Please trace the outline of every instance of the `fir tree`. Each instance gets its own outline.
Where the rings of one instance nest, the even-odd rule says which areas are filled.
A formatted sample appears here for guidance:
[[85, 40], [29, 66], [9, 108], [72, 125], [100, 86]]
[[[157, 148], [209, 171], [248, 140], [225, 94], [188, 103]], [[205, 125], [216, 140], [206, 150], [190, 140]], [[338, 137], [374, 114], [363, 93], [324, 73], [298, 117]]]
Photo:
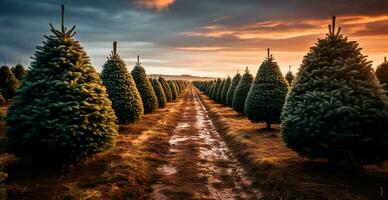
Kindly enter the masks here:
[[177, 90], [174, 82], [170, 80], [168, 82], [170, 89], [172, 92], [172, 98], [173, 100], [177, 100], [178, 96]]
[[5, 99], [6, 100], [10, 99], [14, 97], [17, 89], [19, 85], [19, 83], [18, 81], [8, 66], [2, 66], [0, 69], [0, 90], [2, 94]]
[[26, 73], [26, 71], [24, 67], [22, 67], [24, 66], [20, 64], [20, 61], [16, 66], [11, 69], [17, 80], [20, 82], [22, 81], [22, 79]]
[[158, 108], [165, 108], [167, 103], [167, 99], [162, 86], [160, 82], [156, 79], [153, 79], [152, 81], [152, 85], [158, 100]]
[[217, 78], [214, 89], [213, 90], [211, 94], [211, 97], [210, 98], [215, 101], [217, 100], [218, 91], [221, 85], [222, 81], [222, 80], [221, 78]]
[[37, 47], [30, 70], [25, 76], [14, 100], [7, 113], [6, 120], [8, 127], [7, 134], [8, 151], [17, 155], [65, 163], [79, 160], [89, 155], [104, 151], [114, 146], [118, 126], [115, 124], [116, 118], [106, 91], [99, 76], [92, 66], [88, 57], [79, 43], [73, 38], [75, 26], [69, 30], [63, 26], [63, 12], [64, 8], [62, 5], [62, 31], [56, 30], [50, 23], [52, 35], [47, 36], [43, 46]]
[[333, 23], [329, 28], [329, 34], [323, 39], [319, 39], [315, 46], [311, 48], [307, 55], [305, 56], [292, 88], [287, 98], [283, 111], [281, 128], [284, 139], [288, 146], [303, 155], [313, 158], [326, 158], [333, 162], [346, 161], [356, 163], [371, 163], [386, 160], [388, 156], [388, 126], [388, 103], [382, 87], [379, 83], [370, 64], [361, 53], [357, 42], [350, 41], [340, 33], [340, 29], [335, 33], [335, 17], [333, 17]]
[[157, 97], [149, 80], [146, 75], [145, 69], [142, 67], [140, 62], [139, 61], [139, 55], [137, 61], [137, 62], [134, 68], [131, 72], [131, 74], [136, 84], [136, 85], [141, 97], [144, 109], [144, 113], [149, 113], [154, 111], [157, 110], [158, 106], [158, 102]]
[[226, 80], [224, 79], [222, 79], [221, 83], [218, 89], [216, 96], [216, 102], [218, 103], [222, 103], [222, 94], [223, 88], [225, 84]]
[[233, 99], [233, 109], [238, 112], [242, 114], [244, 114], [244, 110], [245, 106], [246, 98], [249, 91], [252, 83], [253, 81], [253, 77], [250, 73], [247, 66], [244, 74], [241, 79], [235, 91], [235, 93]]
[[259, 122], [266, 122], [267, 126], [266, 128], [271, 130], [271, 123], [279, 123], [281, 113], [285, 100], [288, 90], [288, 84], [281, 72], [279, 67], [270, 53], [268, 48], [268, 56], [260, 66], [254, 81], [248, 93], [245, 105], [245, 113], [249, 120], [256, 123]]
[[383, 88], [384, 88], [387, 94], [388, 94], [388, 62], [385, 56], [384, 61], [384, 62], [377, 67], [376, 71], [376, 75], [381, 84], [383, 84]]
[[171, 102], [173, 100], [172, 97], [172, 92], [170, 88], [170, 87], [167, 82], [164, 78], [160, 76], [158, 80], [161, 84], [163, 88], [167, 101], [167, 102]]
[[237, 73], [233, 78], [231, 82], [230, 86], [227, 92], [226, 101], [226, 105], [229, 105], [227, 106], [232, 107], [234, 94], [237, 87], [241, 79], [241, 76], [239, 72], [237, 72]]
[[226, 105], [226, 101], [227, 93], [231, 84], [231, 80], [230, 76], [227, 76], [226, 80], [221, 92], [221, 103], [225, 105]]
[[102, 80], [107, 89], [107, 92], [112, 103], [112, 107], [114, 110], [119, 122], [123, 124], [125, 123], [134, 122], [142, 118], [144, 111], [141, 98], [134, 81], [132, 77], [127, 70], [126, 65], [117, 52], [117, 43], [114, 41], [112, 54], [108, 58], [108, 59], [102, 68], [101, 77]]
[[291, 84], [295, 77], [292, 72], [291, 70], [291, 66], [289, 66], [289, 71], [286, 73], [285, 78], [290, 86], [291, 86]]

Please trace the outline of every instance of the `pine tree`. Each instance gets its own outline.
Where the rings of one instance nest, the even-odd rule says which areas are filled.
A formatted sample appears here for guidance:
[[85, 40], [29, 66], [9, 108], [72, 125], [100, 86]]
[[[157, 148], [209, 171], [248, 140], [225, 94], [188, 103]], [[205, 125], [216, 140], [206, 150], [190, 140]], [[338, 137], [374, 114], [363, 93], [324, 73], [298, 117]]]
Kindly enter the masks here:
[[73, 38], [75, 26], [69, 30], [63, 26], [64, 7], [62, 4], [62, 31], [56, 30], [50, 23], [52, 35], [47, 36], [43, 46], [37, 47], [30, 70], [25, 76], [14, 100], [8, 110], [6, 120], [8, 128], [7, 133], [8, 151], [16, 155], [65, 163], [79, 160], [89, 155], [104, 151], [114, 146], [118, 127], [115, 123], [116, 117], [105, 89], [99, 76], [92, 66], [88, 57], [79, 43]]
[[249, 120], [256, 123], [259, 122], [266, 122], [267, 126], [266, 129], [271, 129], [271, 123], [280, 123], [280, 117], [281, 113], [285, 100], [288, 90], [288, 85], [287, 81], [283, 76], [278, 65], [274, 60], [273, 56], [269, 52], [268, 48], [268, 56], [260, 66], [254, 81], [248, 93], [245, 105], [245, 114]]
[[19, 83], [18, 81], [8, 66], [2, 66], [0, 69], [0, 90], [2, 94], [5, 99], [6, 100], [10, 99], [14, 97], [17, 89], [19, 85]]
[[222, 81], [222, 80], [221, 78], [217, 78], [214, 89], [213, 90], [210, 98], [215, 101], [217, 100], [218, 91], [221, 85]]
[[228, 75], [225, 81], [225, 83], [222, 89], [221, 94], [221, 103], [225, 105], [226, 105], [226, 101], [227, 93], [231, 84], [231, 79], [229, 75]]
[[177, 90], [174, 82], [170, 80], [168, 82], [170, 89], [172, 92], [172, 98], [173, 100], [177, 100], [178, 96]]
[[383, 84], [383, 88], [385, 89], [387, 95], [388, 93], [388, 62], [385, 56], [384, 61], [384, 62], [377, 67], [376, 71], [376, 75], [381, 84]]
[[291, 86], [291, 84], [295, 77], [292, 72], [291, 70], [291, 66], [289, 66], [289, 71], [286, 73], [285, 78], [290, 86]]
[[319, 39], [315, 46], [311, 48], [307, 55], [305, 56], [292, 88], [287, 98], [283, 111], [281, 128], [284, 139], [288, 146], [304, 156], [315, 158], [326, 158], [335, 163], [341, 161], [357, 163], [371, 163], [386, 160], [388, 156], [388, 122], [388, 101], [381, 86], [373, 72], [371, 65], [361, 53], [357, 42], [350, 41], [340, 33], [340, 29], [335, 33], [335, 17], [333, 17], [333, 24], [329, 26], [329, 34], [323, 39]]
[[232, 102], [233, 109], [242, 114], [244, 114], [244, 110], [245, 106], [246, 98], [249, 91], [252, 83], [253, 81], [253, 77], [250, 73], [247, 66], [244, 74], [241, 79], [235, 91], [235, 93], [233, 99], [233, 104]]
[[129, 73], [124, 62], [121, 58], [117, 52], [117, 44], [116, 40], [113, 44], [113, 49], [112, 53], [102, 68], [101, 77], [102, 80], [107, 89], [108, 96], [112, 102], [112, 106], [118, 119], [119, 123], [126, 124], [124, 123], [134, 122], [142, 118], [144, 111], [141, 98], [134, 81], [132, 77]]
[[152, 85], [158, 100], [158, 108], [165, 108], [167, 103], [167, 99], [162, 86], [160, 82], [156, 79], [153, 79], [152, 81]]
[[167, 99], [167, 102], [171, 102], [173, 100], [172, 97], [172, 92], [167, 82], [164, 78], [160, 76], [158, 80], [161, 84], [163, 88], [165, 95]]
[[131, 72], [131, 74], [136, 84], [136, 85], [141, 97], [144, 109], [144, 113], [149, 113], [154, 111], [157, 110], [158, 106], [158, 102], [157, 97], [149, 80], [147, 77], [145, 70], [141, 65], [139, 61], [139, 55], [137, 61], [137, 62], [134, 68]]
[[16, 78], [19, 82], [21, 82], [23, 78], [26, 73], [26, 71], [24, 67], [22, 67], [24, 66], [20, 64], [20, 61], [19, 64], [18, 64], [14, 67], [11, 69]]
[[222, 103], [222, 91], [226, 81], [225, 79], [222, 79], [221, 83], [217, 91], [216, 100], [217, 103]]
[[241, 79], [241, 76], [239, 72], [237, 72], [237, 73], [233, 78], [231, 82], [231, 84], [227, 92], [226, 101], [226, 105], [229, 105], [227, 106], [232, 107], [234, 94], [237, 87]]

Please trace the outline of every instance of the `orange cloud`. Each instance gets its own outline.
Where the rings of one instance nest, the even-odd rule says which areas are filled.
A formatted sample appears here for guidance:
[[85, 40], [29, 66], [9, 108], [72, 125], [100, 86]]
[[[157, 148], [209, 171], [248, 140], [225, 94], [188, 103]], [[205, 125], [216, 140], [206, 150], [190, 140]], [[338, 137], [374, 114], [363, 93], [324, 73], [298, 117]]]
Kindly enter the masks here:
[[177, 0], [136, 0], [135, 3], [136, 5], [149, 9], [155, 9], [159, 11], [162, 10], [166, 9]]

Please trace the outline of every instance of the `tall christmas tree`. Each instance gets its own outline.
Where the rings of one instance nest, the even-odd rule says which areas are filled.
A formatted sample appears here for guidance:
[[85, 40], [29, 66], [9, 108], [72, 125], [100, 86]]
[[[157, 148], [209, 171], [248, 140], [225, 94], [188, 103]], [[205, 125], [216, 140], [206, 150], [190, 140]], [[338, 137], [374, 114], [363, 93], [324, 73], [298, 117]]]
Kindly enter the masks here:
[[226, 105], [229, 105], [227, 106], [232, 107], [234, 94], [237, 87], [241, 79], [241, 76], [239, 72], [237, 72], [237, 73], [233, 78], [231, 82], [231, 84], [228, 90], [226, 98]]
[[3, 66], [1, 67], [0, 68], [0, 90], [2, 94], [5, 99], [6, 100], [10, 99], [14, 97], [17, 89], [19, 87], [19, 83], [15, 76], [14, 75], [11, 70], [8, 66]]
[[121, 58], [117, 52], [117, 43], [116, 40], [113, 44], [113, 49], [112, 53], [102, 68], [101, 77], [104, 85], [106, 86], [109, 97], [112, 102], [112, 106], [118, 119], [120, 123], [134, 122], [138, 120], [143, 116], [144, 112], [142, 101], [139, 93], [136, 87], [136, 85], [132, 77], [129, 73], [124, 62]]
[[291, 70], [291, 66], [289, 66], [289, 71], [286, 73], [285, 78], [290, 86], [291, 86], [291, 84], [295, 77], [292, 72]]
[[157, 110], [158, 106], [158, 102], [157, 97], [149, 80], [146, 75], [145, 69], [141, 66], [141, 64], [139, 60], [139, 55], [137, 58], [137, 62], [134, 68], [131, 72], [131, 74], [136, 84], [136, 85], [141, 97], [145, 113], [149, 113], [154, 111]]
[[244, 74], [241, 79], [236, 89], [234, 94], [233, 101], [232, 105], [233, 109], [240, 113], [244, 114], [244, 110], [245, 106], [246, 98], [249, 91], [252, 83], [253, 81], [253, 77], [250, 73], [247, 66]]
[[177, 100], [178, 98], [178, 94], [175, 83], [173, 82], [175, 81], [169, 80], [168, 82], [170, 89], [172, 92], [172, 98], [173, 100]]
[[165, 108], [167, 103], [167, 99], [162, 86], [160, 82], [156, 79], [153, 79], [151, 84], [152, 84], [154, 90], [158, 100], [158, 108]]
[[228, 75], [226, 79], [223, 87], [221, 93], [221, 103], [225, 105], [226, 105], [226, 99], [228, 90], [231, 84], [231, 79], [229, 75]]
[[107, 150], [114, 145], [118, 127], [115, 123], [116, 117], [105, 89], [99, 76], [91, 64], [89, 58], [79, 43], [73, 38], [75, 26], [69, 30], [63, 26], [64, 5], [62, 8], [62, 30], [57, 30], [50, 23], [52, 35], [47, 36], [43, 46], [37, 47], [30, 70], [25, 76], [14, 100], [7, 113], [6, 120], [8, 127], [7, 133], [8, 151], [17, 155], [65, 163], [79, 160], [89, 155]]
[[376, 71], [376, 75], [381, 84], [383, 84], [383, 88], [385, 89], [387, 95], [388, 93], [388, 62], [385, 56], [384, 61], [384, 62], [377, 67]]
[[26, 73], [26, 71], [24, 67], [22, 67], [24, 66], [20, 64], [20, 61], [16, 66], [11, 69], [17, 80], [20, 82], [22, 81], [22, 79]]
[[315, 46], [311, 48], [307, 55], [305, 56], [292, 88], [287, 98], [282, 115], [282, 133], [288, 146], [303, 155], [313, 158], [326, 158], [333, 162], [346, 161], [356, 163], [372, 163], [387, 160], [388, 144], [388, 101], [383, 89], [373, 72], [371, 65], [361, 53], [357, 42], [349, 40], [335, 29], [335, 16], [332, 23], [329, 27], [329, 34], [323, 39], [319, 39]]
[[279, 123], [281, 113], [285, 100], [288, 90], [288, 84], [281, 72], [279, 67], [270, 53], [268, 48], [268, 56], [260, 66], [254, 81], [251, 87], [247, 96], [245, 107], [245, 113], [249, 120], [256, 123], [259, 122], [266, 122], [267, 126], [266, 128], [269, 129], [271, 128], [271, 123]]
[[163, 88], [167, 101], [167, 102], [171, 102], [172, 100], [172, 92], [167, 82], [164, 78], [160, 76], [158, 80], [161, 84]]

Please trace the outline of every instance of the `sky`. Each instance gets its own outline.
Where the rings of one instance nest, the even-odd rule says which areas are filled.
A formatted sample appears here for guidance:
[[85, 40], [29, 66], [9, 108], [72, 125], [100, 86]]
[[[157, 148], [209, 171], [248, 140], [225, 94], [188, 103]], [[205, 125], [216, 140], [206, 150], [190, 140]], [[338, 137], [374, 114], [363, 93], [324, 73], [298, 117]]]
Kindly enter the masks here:
[[379, 65], [388, 54], [388, 0], [242, 0], [79, 0], [0, 0], [0, 62], [12, 66], [20, 62], [28, 68], [36, 47], [42, 45], [45, 35], [50, 34], [49, 22], [59, 28], [60, 24], [60, 4], [64, 3], [66, 7], [65, 16], [65, 25], [69, 27], [76, 25], [76, 38], [85, 49], [97, 71], [100, 71], [112, 49], [113, 40], [118, 41], [118, 52], [125, 61], [130, 71], [134, 65], [138, 54], [148, 74], [188, 74], [200, 76], [220, 76], [233, 75], [238, 71], [243, 71], [247, 65], [252, 73], [256, 74], [258, 67], [267, 55], [266, 49], [269, 48], [284, 74], [291, 64], [293, 73], [297, 72], [303, 57], [319, 38], [324, 38], [333, 15], [337, 15], [337, 25], [342, 27], [342, 32], [352, 40], [358, 41], [364, 55], [368, 55], [368, 60], [373, 61], [373, 66]]

